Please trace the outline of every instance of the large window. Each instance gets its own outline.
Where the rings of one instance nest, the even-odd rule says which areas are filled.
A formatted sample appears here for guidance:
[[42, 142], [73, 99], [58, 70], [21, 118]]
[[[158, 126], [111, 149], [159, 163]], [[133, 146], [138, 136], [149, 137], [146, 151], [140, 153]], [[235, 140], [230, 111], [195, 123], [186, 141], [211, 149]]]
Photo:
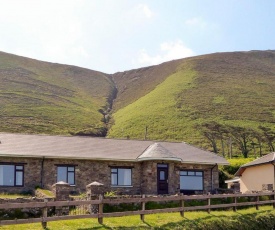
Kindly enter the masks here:
[[11, 164], [0, 164], [0, 186], [23, 186], [24, 184], [23, 177], [24, 179], [23, 173], [24, 175], [24, 167], [23, 165]]
[[132, 169], [130, 168], [111, 168], [111, 185], [116, 186], [131, 186], [132, 184]]
[[203, 172], [201, 171], [180, 171], [180, 189], [183, 190], [194, 190], [199, 191], [203, 190]]
[[58, 166], [57, 169], [57, 182], [62, 181], [63, 181], [71, 185], [75, 185], [75, 166]]

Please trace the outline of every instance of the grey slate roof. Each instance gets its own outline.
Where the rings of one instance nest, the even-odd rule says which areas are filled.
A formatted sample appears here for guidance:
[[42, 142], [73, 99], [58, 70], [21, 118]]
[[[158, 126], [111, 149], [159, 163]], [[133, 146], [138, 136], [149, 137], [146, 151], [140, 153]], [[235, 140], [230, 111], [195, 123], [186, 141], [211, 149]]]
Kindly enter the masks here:
[[155, 143], [151, 145], [137, 158], [139, 160], [137, 161], [142, 161], [155, 159], [172, 160], [177, 161], [181, 161], [181, 158], [179, 158], [173, 154], [168, 150], [165, 148], [159, 143]]
[[[158, 142], [160, 144], [153, 148], [155, 141], [122, 140], [118, 139], [97, 138], [74, 136], [60, 136], [38, 135], [12, 134], [0, 133], [0, 156], [17, 157], [59, 158], [72, 159], [110, 160], [119, 161], [138, 161], [138, 157], [146, 157], [155, 156], [156, 152], [162, 153], [158, 156], [161, 160], [168, 156], [176, 159], [180, 159], [182, 162], [189, 163], [212, 164], [218, 164], [225, 165], [229, 163], [223, 158], [215, 154], [184, 143]], [[161, 150], [155, 152], [153, 150]]]
[[271, 153], [266, 155], [255, 160], [245, 164], [241, 166], [235, 174], [235, 176], [239, 176], [243, 173], [246, 168], [258, 165], [264, 164], [271, 163], [275, 162], [275, 152], [273, 152]]

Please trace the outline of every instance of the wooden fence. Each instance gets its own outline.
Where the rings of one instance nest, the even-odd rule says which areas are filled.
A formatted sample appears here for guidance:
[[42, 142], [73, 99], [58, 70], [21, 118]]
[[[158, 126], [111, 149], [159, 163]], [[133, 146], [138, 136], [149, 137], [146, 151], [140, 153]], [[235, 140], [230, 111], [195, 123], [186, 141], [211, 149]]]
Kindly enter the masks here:
[[[179, 212], [183, 218], [185, 211], [206, 210], [209, 214], [212, 209], [223, 208], [221, 209], [232, 208], [235, 212], [238, 207], [253, 206], [255, 205], [258, 210], [260, 205], [268, 204], [272, 204], [275, 209], [275, 192], [271, 192], [267, 193], [239, 194], [198, 195], [190, 196], [183, 195], [173, 196], [167, 196], [147, 197], [144, 195], [138, 198], [104, 198], [100, 195], [98, 200], [76, 201], [60, 201], [19, 203], [0, 204], [0, 209], [14, 209], [37, 208], [42, 208], [42, 216], [38, 218], [7, 220], [1, 220], [0, 225], [8, 225], [41, 222], [43, 227], [46, 228], [48, 221], [53, 221], [88, 218], [97, 218], [99, 223], [102, 224], [105, 217], [114, 217], [134, 215], [140, 215], [141, 220], [144, 221], [146, 214], [164, 213], [173, 212]], [[55, 216], [48, 216], [48, 208], [54, 207], [59, 208], [61, 207], [80, 206], [84, 205], [90, 206], [92, 205], [98, 207], [98, 212], [96, 213], [75, 215]], [[140, 210], [134, 211], [115, 212], [107, 213], [103, 213], [103, 206], [106, 204], [112, 205], [117, 204], [122, 204], [125, 203], [131, 203], [140, 204]], [[145, 204], [148, 202], [171, 202], [169, 201], [178, 202], [178, 207], [170, 208], [146, 210]], [[195, 206], [190, 206], [184, 205], [188, 202], [194, 200], [206, 200], [205, 205]], [[226, 199], [231, 197], [232, 203], [213, 204], [213, 199]], [[250, 197], [249, 201], [242, 199], [244, 197]], [[264, 199], [260, 197], [265, 197], [265, 201]]]

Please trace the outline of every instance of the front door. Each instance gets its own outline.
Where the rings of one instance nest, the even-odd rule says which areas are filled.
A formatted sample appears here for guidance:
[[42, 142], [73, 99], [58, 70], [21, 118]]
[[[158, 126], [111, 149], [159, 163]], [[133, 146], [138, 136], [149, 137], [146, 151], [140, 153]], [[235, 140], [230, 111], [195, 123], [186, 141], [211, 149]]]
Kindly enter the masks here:
[[158, 190], [158, 194], [168, 194], [168, 165], [166, 164], [158, 164], [157, 168], [157, 172], [158, 178], [157, 177]]

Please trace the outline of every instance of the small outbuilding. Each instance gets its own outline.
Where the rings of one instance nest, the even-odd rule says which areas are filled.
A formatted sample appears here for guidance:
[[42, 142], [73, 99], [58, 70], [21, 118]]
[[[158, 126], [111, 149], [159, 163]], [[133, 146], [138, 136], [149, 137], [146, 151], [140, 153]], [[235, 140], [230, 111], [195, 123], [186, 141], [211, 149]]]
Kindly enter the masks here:
[[236, 173], [235, 176], [240, 178], [239, 179], [240, 187], [240, 191], [243, 193], [249, 192], [264, 191], [271, 191], [274, 189], [275, 179], [275, 152], [273, 152], [269, 154], [241, 166]]

